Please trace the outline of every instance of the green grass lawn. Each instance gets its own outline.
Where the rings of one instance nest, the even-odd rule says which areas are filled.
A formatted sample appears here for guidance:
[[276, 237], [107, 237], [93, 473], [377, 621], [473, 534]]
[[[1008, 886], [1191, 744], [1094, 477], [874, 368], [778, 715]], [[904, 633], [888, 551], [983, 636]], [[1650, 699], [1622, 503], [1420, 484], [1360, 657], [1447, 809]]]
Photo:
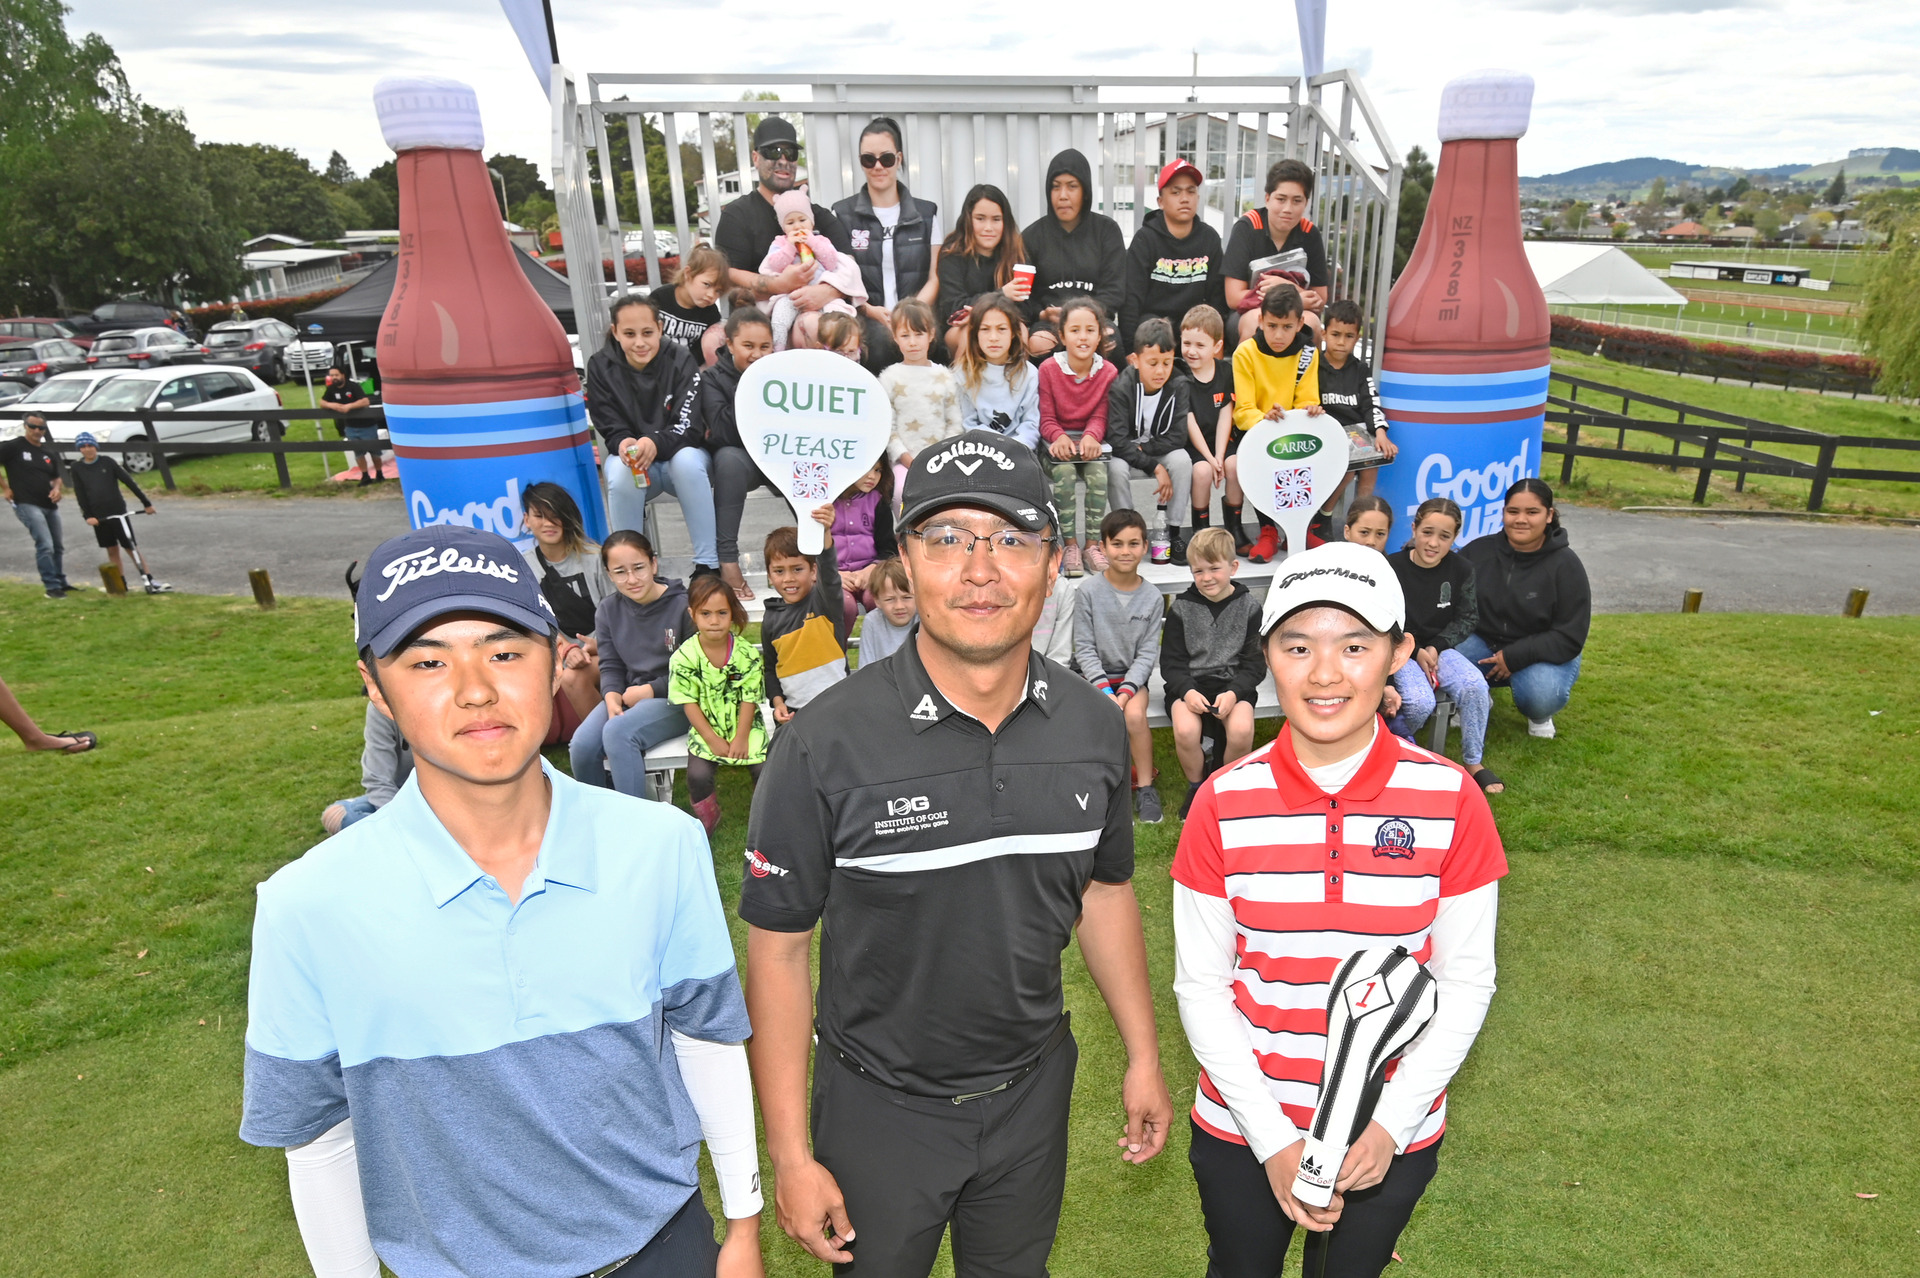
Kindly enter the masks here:
[[[1702, 380], [1554, 349], [1554, 372], [1717, 411], [1831, 434], [1920, 439], [1920, 411], [1916, 406]], [[1697, 476], [1692, 470], [1669, 471], [1644, 463], [1583, 458], [1576, 461], [1572, 483], [1555, 489], [1583, 503], [1617, 506], [1642, 504], [1673, 505], [1690, 504]], [[1842, 481], [1830, 482], [1822, 510], [1841, 514], [1920, 518], [1920, 482]], [[1715, 474], [1707, 503], [1739, 508], [1804, 510], [1810, 481], [1775, 477], [1749, 477], [1743, 492], [1735, 493], [1733, 475]], [[1841, 466], [1920, 472], [1920, 451], [1852, 449], [1840, 449], [1835, 457]], [[1625, 446], [1664, 453], [1671, 450], [1670, 439], [1628, 431]], [[1817, 448], [1759, 443], [1759, 450], [1814, 461]], [[1582, 390], [1577, 398], [1605, 412], [1619, 412], [1619, 400]], [[1628, 415], [1672, 422], [1673, 413], [1634, 403]], [[1557, 486], [1562, 458], [1548, 455], [1543, 474]], [[1549, 423], [1548, 438], [1564, 439], [1564, 430]], [[1550, 393], [1566, 397], [1569, 387], [1555, 382]], [[1618, 436], [1607, 431], [1598, 442], [1612, 447]], [[1699, 448], [1683, 446], [1684, 455], [1698, 456]]]
[[1747, 263], [1754, 265], [1793, 265], [1808, 267], [1816, 277], [1832, 281], [1834, 288], [1819, 296], [1855, 297], [1878, 258], [1877, 253], [1818, 249], [1767, 249], [1745, 250], [1701, 246], [1620, 244], [1621, 249], [1645, 267], [1666, 267], [1676, 260], [1706, 262]]
[[[1920, 776], [1920, 690], [1897, 673], [1920, 667], [1920, 620], [1677, 615], [1598, 617], [1581, 680], [1554, 742], [1534, 741], [1500, 697], [1487, 754], [1513, 788], [1494, 802], [1514, 872], [1503, 887], [1500, 991], [1480, 1043], [1458, 1082], [1440, 1173], [1401, 1244], [1405, 1275], [1886, 1275], [1920, 1270], [1920, 1006], [1919, 843], [1912, 817]], [[236, 1140], [253, 885], [318, 840], [321, 805], [356, 789], [362, 703], [350, 662], [346, 604], [291, 599], [269, 614], [234, 600], [186, 595], [45, 602], [27, 587], [0, 584], [0, 671], [46, 727], [100, 732], [98, 753], [62, 758], [0, 745], [9, 834], [0, 848], [0, 1161], [9, 1178], [0, 1202], [0, 1275], [290, 1275], [305, 1272], [280, 1155]], [[1205, 1260], [1182, 1118], [1163, 1157], [1138, 1170], [1118, 1162], [1120, 1047], [1076, 952], [1068, 954], [1068, 998], [1083, 1045], [1066, 1207], [1053, 1267], [1060, 1276], [1200, 1274]], [[1184, 1113], [1195, 1077], [1171, 995], [1170, 863], [1178, 826], [1139, 827], [1139, 876], [1168, 1076]], [[737, 899], [748, 790], [729, 776], [714, 865], [725, 899]], [[770, 1273], [825, 1275], [780, 1236], [767, 1219]], [[1162, 742], [1163, 796], [1178, 800], [1177, 766]]]
[[[1792, 312], [1779, 308], [1693, 300], [1685, 306], [1585, 306], [1564, 308], [1568, 313], [1583, 320], [1632, 327], [1660, 329], [1676, 317], [1683, 320], [1737, 327], [1751, 324], [1760, 339], [1779, 333], [1851, 339], [1857, 337], [1858, 325], [1855, 317]], [[1682, 333], [1697, 340], [1739, 344], [1742, 335], [1736, 333], [1706, 334]]]
[[[274, 458], [267, 454], [219, 454], [169, 458], [178, 490], [189, 495], [260, 491], [290, 495], [333, 495], [358, 493], [357, 485], [328, 483], [328, 475], [345, 470], [352, 460], [345, 452], [287, 454], [292, 490], [281, 490]], [[342, 441], [332, 414], [321, 410], [315, 420], [297, 420], [286, 424], [286, 438], [291, 441], [325, 440], [339, 445]], [[311, 397], [304, 381], [287, 382], [276, 387], [287, 409], [314, 407], [324, 386], [316, 379]], [[165, 491], [157, 468], [141, 478], [143, 486]]]

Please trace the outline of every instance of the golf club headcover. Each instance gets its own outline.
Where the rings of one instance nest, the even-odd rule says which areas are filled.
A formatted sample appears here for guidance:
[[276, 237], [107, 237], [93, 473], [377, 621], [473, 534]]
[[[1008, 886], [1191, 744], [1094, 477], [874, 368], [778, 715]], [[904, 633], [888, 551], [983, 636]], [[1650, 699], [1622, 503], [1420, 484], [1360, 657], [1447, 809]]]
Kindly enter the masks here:
[[1299, 1201], [1321, 1208], [1329, 1204], [1345, 1155], [1369, 1124], [1385, 1080], [1385, 1066], [1423, 1031], [1438, 1006], [1434, 976], [1402, 946], [1358, 951], [1341, 964], [1329, 985], [1326, 1051], [1319, 1096], [1291, 1192]]

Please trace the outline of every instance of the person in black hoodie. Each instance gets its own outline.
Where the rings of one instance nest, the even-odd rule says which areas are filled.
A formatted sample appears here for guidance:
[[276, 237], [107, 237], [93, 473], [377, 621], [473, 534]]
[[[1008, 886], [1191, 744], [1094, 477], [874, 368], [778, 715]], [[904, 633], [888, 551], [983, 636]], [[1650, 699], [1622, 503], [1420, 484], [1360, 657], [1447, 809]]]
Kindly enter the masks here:
[[1481, 763], [1491, 698], [1484, 674], [1457, 649], [1474, 632], [1479, 620], [1475, 571], [1452, 546], [1462, 526], [1462, 512], [1449, 498], [1435, 496], [1422, 503], [1415, 511], [1412, 534], [1404, 548], [1387, 556], [1405, 595], [1406, 631], [1415, 638], [1415, 656], [1391, 677], [1402, 704], [1388, 719], [1390, 729], [1410, 742], [1436, 709], [1436, 690], [1444, 690], [1457, 709], [1462, 734], [1462, 763], [1486, 793], [1502, 792], [1505, 782]]
[[1208, 304], [1227, 318], [1223, 276], [1224, 251], [1219, 232], [1199, 216], [1199, 192], [1204, 176], [1191, 161], [1176, 159], [1163, 168], [1158, 177], [1159, 209], [1148, 215], [1128, 246], [1125, 304], [1120, 332], [1125, 333], [1149, 317], [1161, 317], [1176, 325], [1193, 305]]
[[589, 415], [605, 446], [604, 468], [610, 529], [645, 530], [645, 504], [664, 492], [679, 501], [692, 539], [696, 570], [716, 567], [713, 491], [706, 455], [697, 451], [676, 459], [668, 442], [700, 365], [684, 345], [667, 337], [656, 303], [644, 295], [627, 293], [612, 300], [609, 339], [588, 361], [586, 383]]
[[1239, 565], [1231, 535], [1222, 528], [1196, 532], [1190, 555], [1194, 585], [1173, 600], [1163, 624], [1160, 662], [1177, 755], [1190, 786], [1180, 814], [1183, 820], [1211, 767], [1221, 767], [1248, 753], [1252, 747], [1257, 690], [1266, 670], [1259, 635], [1261, 604], [1243, 584], [1231, 580]]
[[1107, 461], [1109, 509], [1133, 509], [1131, 481], [1136, 473], [1154, 477], [1157, 505], [1168, 510], [1173, 563], [1185, 564], [1182, 508], [1190, 506], [1193, 462], [1184, 445], [1191, 422], [1190, 382], [1175, 371], [1176, 345], [1171, 323], [1155, 317], [1138, 326], [1127, 367], [1109, 384], [1106, 439], [1113, 452]]
[[720, 574], [744, 604], [754, 600], [739, 566], [738, 534], [747, 494], [767, 482], [740, 442], [733, 401], [742, 372], [773, 350], [772, 323], [766, 314], [755, 307], [736, 307], [726, 321], [727, 342], [712, 365], [698, 373], [682, 401], [679, 417], [662, 445], [671, 462], [685, 450], [704, 453], [704, 464], [712, 478], [715, 542]]
[[1460, 653], [1486, 671], [1490, 686], [1511, 686], [1515, 707], [1529, 719], [1529, 735], [1549, 739], [1555, 735], [1553, 716], [1566, 705], [1578, 674], [1591, 620], [1591, 592], [1588, 578], [1558, 519], [1551, 489], [1538, 478], [1526, 478], [1506, 490], [1502, 532], [1473, 540], [1459, 553], [1475, 571], [1479, 620], [1475, 632], [1458, 645]]
[[[1093, 188], [1090, 164], [1080, 150], [1069, 148], [1053, 156], [1044, 178], [1050, 211], [1024, 229], [1022, 236], [1028, 257], [1036, 272], [1026, 311], [1029, 327], [1028, 352], [1038, 357], [1052, 352], [1059, 346], [1058, 323], [1061, 303], [1072, 296], [1092, 296], [1116, 319], [1120, 316], [1126, 293], [1126, 247], [1123, 234], [1114, 219], [1088, 209]], [[1110, 328], [1104, 349], [1111, 351], [1118, 332]]]

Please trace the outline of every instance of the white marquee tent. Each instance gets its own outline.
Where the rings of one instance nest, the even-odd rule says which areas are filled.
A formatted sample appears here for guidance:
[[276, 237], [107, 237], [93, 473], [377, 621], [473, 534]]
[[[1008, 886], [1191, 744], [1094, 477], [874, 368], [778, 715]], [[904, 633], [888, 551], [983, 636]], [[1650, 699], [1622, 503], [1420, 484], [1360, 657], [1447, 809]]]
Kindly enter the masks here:
[[1549, 305], [1665, 305], [1684, 308], [1687, 299], [1615, 246], [1532, 241], [1524, 245], [1527, 257]]

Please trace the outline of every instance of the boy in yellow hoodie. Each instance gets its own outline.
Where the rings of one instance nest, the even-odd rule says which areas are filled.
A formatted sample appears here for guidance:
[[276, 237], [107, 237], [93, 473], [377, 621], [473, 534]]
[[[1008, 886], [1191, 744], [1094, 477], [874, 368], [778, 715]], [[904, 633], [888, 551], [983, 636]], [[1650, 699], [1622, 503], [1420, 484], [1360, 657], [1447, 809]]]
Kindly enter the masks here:
[[[1289, 409], [1304, 409], [1311, 415], [1320, 415], [1318, 352], [1311, 331], [1303, 325], [1303, 298], [1292, 284], [1282, 283], [1269, 289], [1261, 304], [1259, 328], [1253, 338], [1240, 344], [1233, 355], [1235, 402], [1232, 419], [1234, 438], [1231, 451], [1237, 453], [1238, 439], [1263, 419], [1277, 418]], [[1235, 535], [1237, 551], [1256, 563], [1270, 562], [1279, 551], [1279, 529], [1265, 514], [1259, 515], [1260, 532], [1256, 541], [1246, 540], [1238, 502], [1227, 502], [1223, 508], [1223, 525]]]

